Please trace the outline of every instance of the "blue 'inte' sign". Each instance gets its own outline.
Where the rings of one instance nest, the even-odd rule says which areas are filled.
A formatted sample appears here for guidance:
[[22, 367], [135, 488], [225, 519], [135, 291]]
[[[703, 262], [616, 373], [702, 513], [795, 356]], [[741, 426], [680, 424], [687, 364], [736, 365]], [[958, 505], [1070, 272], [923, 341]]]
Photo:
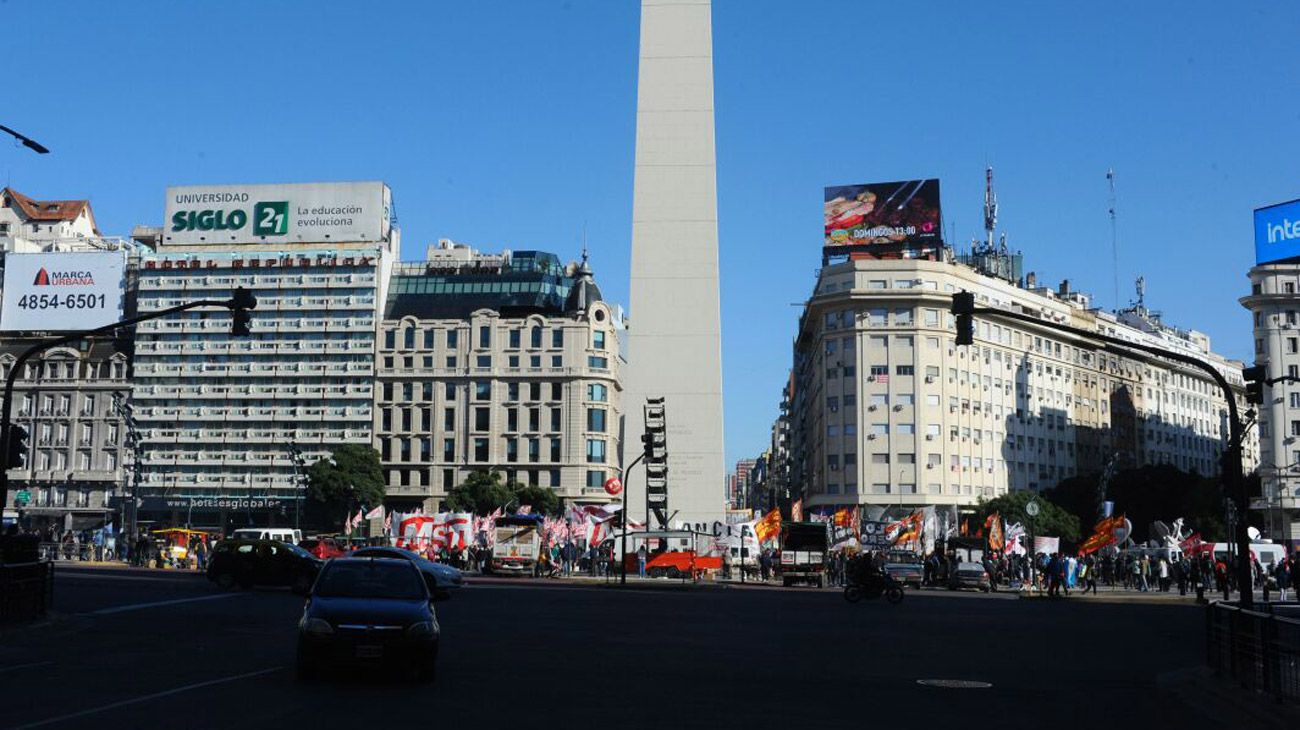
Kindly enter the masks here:
[[1300, 256], [1300, 199], [1254, 210], [1256, 263], [1260, 264], [1282, 260]]

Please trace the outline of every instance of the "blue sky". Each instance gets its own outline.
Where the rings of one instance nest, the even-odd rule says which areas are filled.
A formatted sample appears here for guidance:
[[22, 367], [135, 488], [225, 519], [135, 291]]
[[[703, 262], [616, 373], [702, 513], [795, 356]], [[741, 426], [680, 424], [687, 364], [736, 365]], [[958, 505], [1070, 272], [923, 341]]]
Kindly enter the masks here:
[[[1250, 320], [1235, 300], [1248, 290], [1253, 207], [1300, 196], [1300, 70], [1293, 41], [1300, 29], [1300, 4], [1288, 2], [886, 3], [870, 0], [714, 0], [714, 23], [727, 456], [730, 462], [763, 449], [784, 378], [796, 319], [819, 265], [821, 190], [827, 184], [941, 177], [945, 220], [962, 243], [979, 233], [984, 165], [996, 166], [1002, 228], [1031, 268], [1052, 284], [1066, 277], [1110, 308], [1114, 302], [1105, 172], [1117, 172], [1120, 297], [1127, 304], [1138, 273], [1148, 278], [1148, 303], [1173, 323], [1208, 331], [1220, 352], [1250, 357]], [[485, 248], [538, 248], [577, 258], [585, 224], [599, 281], [608, 299], [626, 303], [632, 188], [638, 3], [633, 0], [495, 0], [491, 2], [83, 2], [0, 0], [8, 87], [0, 121], [45, 142], [55, 153], [41, 157], [0, 143], [0, 172], [6, 183], [37, 197], [90, 197], [105, 233], [126, 235], [134, 223], [161, 223], [165, 187], [172, 184], [382, 179], [394, 189], [407, 258], [419, 258], [425, 244], [444, 236]]]

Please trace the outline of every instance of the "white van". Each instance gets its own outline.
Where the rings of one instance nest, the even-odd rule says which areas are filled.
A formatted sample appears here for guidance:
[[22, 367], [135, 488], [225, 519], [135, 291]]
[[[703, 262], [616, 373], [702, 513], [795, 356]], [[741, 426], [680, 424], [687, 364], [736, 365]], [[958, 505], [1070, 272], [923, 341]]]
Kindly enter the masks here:
[[[1286, 549], [1284, 545], [1273, 543], [1250, 543], [1250, 550], [1265, 569], [1271, 572], [1278, 562], [1286, 557]], [[1231, 545], [1231, 552], [1229, 543], [1215, 543], [1213, 548], [1216, 557], [1224, 557], [1236, 552], [1235, 545]]]
[[262, 539], [277, 540], [296, 545], [302, 540], [301, 530], [286, 528], [246, 528], [236, 529], [232, 535], [232, 539]]

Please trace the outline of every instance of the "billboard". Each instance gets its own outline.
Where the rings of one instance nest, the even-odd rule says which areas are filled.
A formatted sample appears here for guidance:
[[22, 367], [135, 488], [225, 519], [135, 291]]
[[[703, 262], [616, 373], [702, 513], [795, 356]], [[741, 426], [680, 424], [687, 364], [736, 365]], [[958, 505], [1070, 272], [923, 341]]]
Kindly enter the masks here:
[[385, 184], [377, 182], [272, 185], [225, 185], [172, 187], [167, 189], [166, 214], [163, 230], [163, 245], [182, 246], [314, 242], [379, 242], [388, 236], [392, 194]]
[[926, 179], [897, 182], [825, 187], [824, 192], [825, 246], [843, 246], [885, 244], [903, 244], [938, 245], [942, 243], [939, 179]]
[[1261, 264], [1300, 256], [1300, 199], [1256, 209], [1254, 213], [1256, 263]]
[[67, 331], [92, 329], [122, 320], [125, 288], [125, 252], [12, 253], [5, 255], [3, 293], [0, 299], [0, 331]]

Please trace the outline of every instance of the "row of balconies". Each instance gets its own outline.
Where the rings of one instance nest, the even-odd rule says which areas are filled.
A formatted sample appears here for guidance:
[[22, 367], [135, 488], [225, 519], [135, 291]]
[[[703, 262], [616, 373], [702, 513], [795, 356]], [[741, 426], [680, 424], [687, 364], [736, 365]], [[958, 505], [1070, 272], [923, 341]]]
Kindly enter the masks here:
[[314, 354], [345, 354], [357, 352], [368, 354], [373, 352], [373, 340], [361, 339], [346, 341], [305, 341], [289, 339], [281, 341], [260, 341], [198, 342], [147, 341], [136, 344], [137, 358], [143, 353], [174, 354], [191, 354], [197, 356], [209, 356], [221, 354], [240, 354], [293, 355], [296, 351]]
[[204, 289], [223, 289], [228, 290], [235, 286], [266, 287], [271, 290], [299, 285], [306, 285], [302, 288], [364, 288], [375, 284], [374, 274], [348, 274], [268, 276], [253, 277], [253, 282], [245, 282], [242, 276], [237, 277], [225, 275], [203, 276], [191, 275], [179, 280], [169, 276], [140, 276], [139, 288], [143, 290], [175, 290], [182, 280], [185, 290]]
[[373, 370], [372, 364], [367, 362], [322, 363], [309, 359], [304, 362], [280, 363], [241, 363], [219, 364], [198, 362], [174, 363], [138, 363], [135, 367], [136, 377], [160, 376], [205, 377], [223, 378], [235, 374], [266, 374], [278, 376], [286, 373], [371, 374]]
[[211, 408], [207, 407], [193, 408], [180, 408], [150, 407], [135, 409], [135, 415], [142, 420], [160, 419], [164, 420], [215, 419], [233, 416], [260, 418], [308, 417], [335, 420], [354, 420], [370, 422], [371, 418], [370, 407], [346, 408], [295, 407], [275, 408]]
[[131, 391], [134, 399], [151, 400], [155, 397], [173, 401], [179, 398], [220, 399], [246, 397], [250, 398], [277, 397], [311, 397], [346, 398], [356, 396], [369, 400], [372, 394], [372, 385], [327, 386], [295, 384], [285, 385], [251, 385], [229, 385], [173, 386], [149, 385], [137, 386]]
[[334, 429], [329, 430], [300, 428], [298, 429], [266, 430], [236, 429], [152, 429], [143, 440], [147, 443], [209, 443], [223, 441], [248, 442], [252, 443], [328, 441], [341, 441], [370, 440], [370, 430]]

